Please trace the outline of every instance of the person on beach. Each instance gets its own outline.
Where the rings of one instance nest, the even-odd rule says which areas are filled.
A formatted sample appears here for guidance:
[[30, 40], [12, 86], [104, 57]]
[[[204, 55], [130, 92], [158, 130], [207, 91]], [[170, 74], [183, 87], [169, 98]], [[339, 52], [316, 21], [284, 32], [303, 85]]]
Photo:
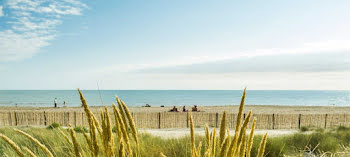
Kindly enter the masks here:
[[200, 111], [197, 107], [197, 105], [194, 105], [194, 107], [192, 107], [192, 112], [200, 112]]
[[66, 102], [64, 100], [63, 105], [63, 107], [66, 107]]
[[188, 110], [187, 111], [184, 105], [183, 107], [183, 112], [187, 112]]
[[54, 108], [57, 108], [57, 98], [55, 98], [54, 101]]
[[172, 109], [168, 112], [178, 112], [178, 108], [177, 110], [176, 106], [174, 106], [173, 109]]

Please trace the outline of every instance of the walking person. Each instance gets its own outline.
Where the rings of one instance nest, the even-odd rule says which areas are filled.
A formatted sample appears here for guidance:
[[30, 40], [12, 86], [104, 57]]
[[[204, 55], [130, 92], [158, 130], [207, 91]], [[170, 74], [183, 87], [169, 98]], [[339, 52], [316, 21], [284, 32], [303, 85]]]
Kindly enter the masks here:
[[55, 98], [54, 101], [54, 108], [57, 108], [57, 98]]
[[63, 107], [66, 107], [66, 101], [63, 101]]

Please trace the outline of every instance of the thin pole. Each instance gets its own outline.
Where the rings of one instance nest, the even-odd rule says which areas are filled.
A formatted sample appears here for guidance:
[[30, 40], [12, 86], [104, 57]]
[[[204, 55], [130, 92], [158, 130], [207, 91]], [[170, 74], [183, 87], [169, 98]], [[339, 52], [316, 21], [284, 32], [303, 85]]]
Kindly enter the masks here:
[[96, 81], [97, 83], [98, 90], [100, 98], [101, 104], [102, 106], [104, 104], [102, 98], [102, 97], [99, 86], [98, 81]]

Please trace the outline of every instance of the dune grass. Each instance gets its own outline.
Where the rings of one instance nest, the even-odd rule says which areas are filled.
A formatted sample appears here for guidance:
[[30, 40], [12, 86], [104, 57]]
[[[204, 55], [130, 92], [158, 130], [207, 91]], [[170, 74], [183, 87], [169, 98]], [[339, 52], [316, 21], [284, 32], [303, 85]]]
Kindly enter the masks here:
[[[313, 154], [320, 156], [323, 154], [341, 154], [345, 156], [344, 154], [350, 155], [350, 151], [348, 149], [350, 142], [350, 128], [340, 127], [338, 129], [326, 130], [318, 130], [311, 133], [299, 133], [277, 137], [270, 137], [266, 143], [265, 154], [266, 157], [299, 156], [300, 154], [309, 153], [313, 150]], [[138, 135], [139, 144], [141, 156], [160, 156], [161, 151], [165, 156], [190, 157], [191, 155], [191, 137], [189, 136], [172, 139], [165, 139], [157, 136], [153, 136], [146, 133]], [[56, 156], [62, 157], [75, 156], [74, 147], [61, 136], [57, 128], [51, 129], [28, 127], [22, 127], [17, 129], [21, 129], [40, 141], [42, 143]], [[45, 152], [30, 141], [14, 131], [13, 127], [0, 128], [0, 133], [12, 139], [19, 146], [29, 148], [32, 152], [38, 156], [46, 156]], [[3, 140], [0, 140], [0, 156], [18, 156], [14, 149]], [[251, 151], [251, 156], [253, 157], [257, 156], [259, 146], [262, 136], [260, 135], [255, 135]], [[76, 132], [77, 140], [79, 144], [82, 148], [87, 148], [88, 145], [82, 132]], [[207, 140], [205, 136], [195, 136], [196, 141], [196, 145], [199, 145], [199, 141]], [[90, 156], [89, 151], [82, 150], [82, 156]], [[69, 130], [61, 128], [62, 131], [70, 137]], [[202, 145], [201, 153], [205, 154], [205, 142]], [[131, 147], [136, 148], [135, 143], [133, 143]], [[116, 145], [115, 152], [119, 152]], [[221, 151], [217, 147], [216, 152]], [[102, 152], [101, 152], [100, 156], [104, 156]], [[117, 142], [118, 138], [114, 137]], [[23, 149], [23, 153], [27, 154]]]
[[[139, 139], [140, 153], [143, 156], [158, 156], [162, 152], [166, 156], [191, 157], [191, 136], [181, 137], [183, 138], [166, 139], [156, 136], [145, 133], [137, 135]], [[26, 132], [46, 145], [51, 152], [54, 152], [54, 156], [75, 156], [74, 147], [61, 136], [58, 132], [59, 132], [58, 128], [52, 129], [39, 128], [29, 127], [23, 127], [18, 129], [20, 129]], [[27, 147], [32, 151], [38, 156], [46, 156], [45, 152], [39, 148], [29, 140], [14, 131], [13, 127], [8, 127], [4, 128], [0, 128], [0, 133], [5, 135], [9, 137], [19, 145], [22, 147]], [[17, 156], [17, 153], [4, 141], [0, 139], [0, 156]], [[84, 134], [80, 132], [76, 132], [77, 140], [81, 147], [86, 148], [88, 147], [88, 145], [84, 138]], [[256, 151], [258, 148], [261, 137], [257, 136], [255, 139], [255, 144], [252, 149], [252, 156], [256, 156]], [[196, 145], [198, 145], [200, 140], [205, 140], [205, 136], [195, 136], [196, 140], [197, 140]], [[82, 156], [90, 156], [89, 153], [91, 152], [82, 150]], [[61, 129], [65, 134], [69, 135], [69, 129]], [[205, 145], [202, 145], [202, 154], [204, 154]], [[136, 148], [135, 143], [133, 143], [131, 148]], [[219, 147], [217, 147], [215, 152], [219, 152]], [[115, 151], [118, 152], [117, 147], [115, 147]], [[114, 137], [116, 141], [119, 138]], [[102, 152], [99, 155], [104, 156]]]
[[246, 89], [243, 93], [239, 109], [234, 135], [231, 138], [229, 131], [226, 127], [226, 114], [224, 112], [217, 138], [216, 128], [210, 130], [206, 127], [206, 137], [196, 137], [195, 133], [194, 124], [191, 113], [189, 114], [190, 128], [190, 137], [188, 138], [166, 140], [144, 134], [145, 135], [139, 135], [131, 114], [125, 103], [116, 96], [117, 107], [113, 103], [112, 107], [115, 119], [115, 127], [112, 125], [110, 112], [107, 107], [100, 111], [100, 122], [91, 111], [81, 91], [78, 89], [83, 108], [86, 114], [89, 127], [84, 129], [77, 127], [75, 129], [71, 127], [65, 130], [60, 129], [60, 125], [55, 123], [50, 125], [47, 129], [31, 128], [7, 128], [0, 130], [2, 141], [2, 147], [0, 147], [0, 152], [2, 156], [47, 156], [51, 157], [56, 156], [67, 156], [86, 157], [90, 156], [94, 157], [105, 156], [107, 157], [120, 156], [186, 156], [199, 157], [204, 156], [211, 157], [215, 156], [226, 157], [236, 156], [243, 157], [248, 153], [253, 153], [254, 144], [260, 143], [257, 148], [258, 152], [253, 156], [263, 157], [265, 153], [265, 149], [267, 140], [267, 135], [266, 133], [260, 142], [255, 142], [253, 132], [246, 136], [246, 130], [253, 114], [250, 111], [246, 118], [242, 118], [245, 99]]
[[[205, 128], [205, 136], [196, 136], [191, 113], [189, 118], [191, 131], [189, 132], [188, 136], [174, 139], [165, 139], [147, 134], [139, 134], [131, 115], [125, 103], [118, 98], [116, 100], [118, 107], [113, 104], [113, 111], [115, 118], [115, 126], [112, 126], [110, 111], [106, 108], [99, 113], [101, 121], [97, 121], [96, 115], [92, 113], [85, 99], [80, 90], [79, 91], [83, 106], [89, 123], [89, 127], [62, 128], [59, 124], [55, 123], [46, 128], [22, 127], [8, 127], [0, 128], [0, 156], [49, 156], [68, 157], [75, 156], [79, 157], [118, 156], [164, 156], [195, 157], [206, 156], [210, 157], [219, 156], [225, 157], [230, 156], [242, 157], [247, 156], [269, 157], [296, 156], [301, 156], [308, 154], [323, 156], [350, 156], [350, 129], [346, 127], [338, 127], [337, 129], [329, 130], [310, 128], [302, 128], [300, 133], [284, 136], [269, 138], [267, 141], [267, 136], [254, 136], [255, 119], [251, 111], [244, 120], [242, 116], [246, 91], [244, 90], [239, 110], [234, 134], [230, 136], [229, 131], [226, 127], [226, 114], [224, 113], [221, 121], [221, 125], [211, 130], [207, 127]], [[247, 134], [246, 130], [251, 119], [254, 119], [251, 127], [253, 129]]]

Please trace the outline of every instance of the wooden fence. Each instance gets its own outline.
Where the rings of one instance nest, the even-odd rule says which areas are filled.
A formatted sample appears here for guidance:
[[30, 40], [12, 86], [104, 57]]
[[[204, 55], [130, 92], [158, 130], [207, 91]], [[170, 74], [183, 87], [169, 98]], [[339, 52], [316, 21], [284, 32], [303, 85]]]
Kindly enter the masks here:
[[[350, 126], [350, 114], [254, 114], [253, 116], [257, 118], [256, 129], [297, 129], [304, 126], [309, 126], [323, 128], [333, 128], [339, 126]], [[0, 126], [46, 126], [55, 122], [65, 126], [71, 125], [74, 126], [88, 126], [86, 116], [84, 112], [52, 112], [32, 111], [28, 112], [22, 111], [24, 112], [0, 112]], [[189, 117], [188, 113], [151, 112], [148, 113], [137, 112], [131, 113], [138, 128], [189, 128]], [[222, 115], [222, 113], [212, 113], [201, 112], [197, 113], [192, 113], [195, 127], [204, 127], [206, 123], [211, 127], [216, 127], [220, 126]], [[237, 113], [227, 113], [227, 127], [234, 128], [236, 121]], [[114, 116], [110, 116], [113, 117], [113, 123], [114, 121]]]

